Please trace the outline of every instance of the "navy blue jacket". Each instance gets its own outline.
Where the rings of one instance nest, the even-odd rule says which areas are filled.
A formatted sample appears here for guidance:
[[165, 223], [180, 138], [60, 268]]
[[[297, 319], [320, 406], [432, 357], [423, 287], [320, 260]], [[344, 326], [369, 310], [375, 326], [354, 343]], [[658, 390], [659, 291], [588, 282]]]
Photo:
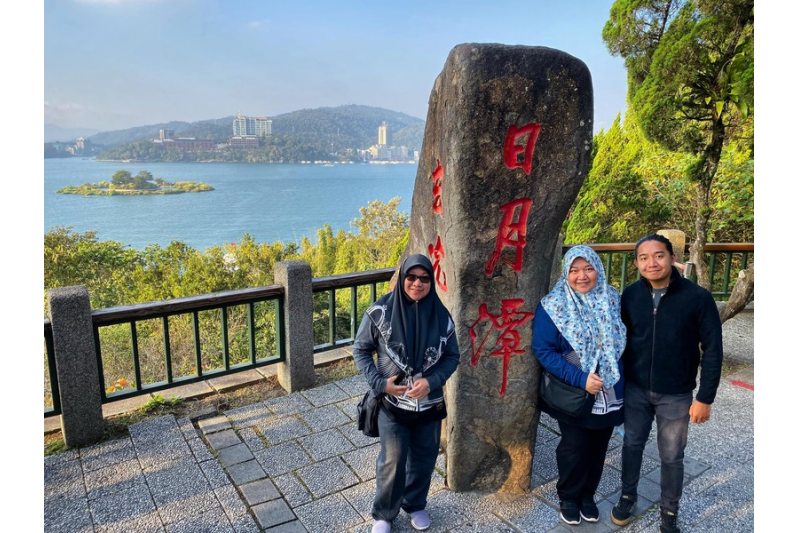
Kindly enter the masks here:
[[710, 292], [681, 276], [673, 266], [669, 285], [656, 310], [653, 305], [652, 288], [648, 280], [642, 278], [625, 289], [621, 298], [621, 313], [623, 322], [627, 328], [627, 344], [623, 356], [627, 382], [659, 394], [678, 394], [691, 393], [697, 385], [696, 379], [702, 351], [702, 368], [696, 400], [708, 404], [713, 403], [720, 379], [723, 354], [721, 322], [716, 304]]

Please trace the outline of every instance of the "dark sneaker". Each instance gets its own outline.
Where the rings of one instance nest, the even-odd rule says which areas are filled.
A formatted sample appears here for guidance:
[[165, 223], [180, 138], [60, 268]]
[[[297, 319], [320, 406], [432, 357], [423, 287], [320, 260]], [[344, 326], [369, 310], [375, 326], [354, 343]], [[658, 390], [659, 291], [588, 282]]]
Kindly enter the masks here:
[[663, 509], [661, 511], [661, 516], [660, 533], [680, 533], [680, 529], [677, 523], [677, 514], [671, 511]]
[[570, 525], [577, 525], [581, 523], [581, 515], [578, 503], [573, 501], [562, 501], [560, 504], [560, 516], [563, 522]]
[[622, 494], [619, 501], [613, 508], [611, 512], [611, 521], [615, 524], [621, 526], [627, 525], [631, 521], [634, 516], [634, 512], [636, 503], [636, 498], [630, 495]]
[[583, 497], [580, 503], [580, 515], [582, 519], [588, 522], [598, 522], [600, 514], [599, 515], [599, 510], [595, 502], [593, 497]]

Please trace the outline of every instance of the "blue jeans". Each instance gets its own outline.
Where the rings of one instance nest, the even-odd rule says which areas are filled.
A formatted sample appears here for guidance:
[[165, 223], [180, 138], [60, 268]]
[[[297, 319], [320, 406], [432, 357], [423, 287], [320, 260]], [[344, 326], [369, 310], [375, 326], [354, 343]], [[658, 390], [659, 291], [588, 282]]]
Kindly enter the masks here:
[[684, 469], [683, 460], [688, 435], [689, 413], [693, 398], [691, 393], [674, 395], [660, 394], [649, 391], [628, 383], [625, 390], [624, 437], [622, 455], [622, 493], [636, 498], [644, 448], [648, 438], [654, 417], [657, 424], [657, 441], [661, 465], [661, 508], [677, 513], [682, 492]]
[[435, 464], [439, 450], [442, 422], [438, 420], [411, 428], [395, 422], [387, 414], [384, 407], [380, 407], [378, 416], [381, 450], [377, 459], [376, 472], [376, 493], [371, 514], [375, 520], [385, 520], [390, 522], [398, 515], [401, 508], [408, 513], [424, 509], [427, 503], [427, 497]]

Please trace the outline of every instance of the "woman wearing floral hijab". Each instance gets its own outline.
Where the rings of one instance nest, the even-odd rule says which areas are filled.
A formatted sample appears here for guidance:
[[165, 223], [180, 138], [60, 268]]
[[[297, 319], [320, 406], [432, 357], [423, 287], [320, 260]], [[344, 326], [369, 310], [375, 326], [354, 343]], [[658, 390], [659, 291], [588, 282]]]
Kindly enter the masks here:
[[376, 466], [376, 495], [372, 506], [373, 533], [388, 533], [401, 508], [407, 513], [415, 530], [426, 530], [431, 522], [425, 508], [432, 475], [439, 450], [442, 419], [446, 416], [442, 387], [458, 366], [459, 352], [452, 318], [434, 290], [432, 265], [427, 257], [417, 254], [409, 257], [402, 264], [398, 281], [392, 292], [385, 295], [366, 311], [354, 341], [353, 354], [357, 367], [365, 376], [369, 385], [376, 394], [384, 393], [378, 416], [381, 449]]
[[607, 284], [601, 259], [590, 247], [581, 245], [570, 248], [564, 257], [562, 274], [550, 293], [541, 300], [534, 317], [532, 348], [541, 365], [551, 374], [573, 386], [584, 389], [595, 397], [590, 411], [573, 417], [559, 411], [541, 400], [540, 408], [558, 421], [561, 437], [556, 453], [559, 476], [556, 487], [560, 501], [561, 517], [566, 524], [577, 525], [583, 520], [596, 523], [599, 519], [599, 512], [595, 502], [595, 493], [599, 483], [608, 446], [614, 427], [623, 423], [623, 367], [620, 359], [626, 344], [626, 329], [620, 318], [620, 293]]

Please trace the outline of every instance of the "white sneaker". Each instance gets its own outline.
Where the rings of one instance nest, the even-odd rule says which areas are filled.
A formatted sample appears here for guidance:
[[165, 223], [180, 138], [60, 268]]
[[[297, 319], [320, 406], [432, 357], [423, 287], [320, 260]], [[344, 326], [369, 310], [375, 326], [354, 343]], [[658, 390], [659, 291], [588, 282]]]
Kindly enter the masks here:
[[372, 533], [391, 533], [391, 523], [387, 521], [383, 520], [375, 520], [372, 529]]
[[410, 513], [411, 520], [411, 524], [414, 529], [419, 531], [423, 531], [428, 529], [430, 525], [430, 520], [428, 515], [425, 510], [421, 510]]

